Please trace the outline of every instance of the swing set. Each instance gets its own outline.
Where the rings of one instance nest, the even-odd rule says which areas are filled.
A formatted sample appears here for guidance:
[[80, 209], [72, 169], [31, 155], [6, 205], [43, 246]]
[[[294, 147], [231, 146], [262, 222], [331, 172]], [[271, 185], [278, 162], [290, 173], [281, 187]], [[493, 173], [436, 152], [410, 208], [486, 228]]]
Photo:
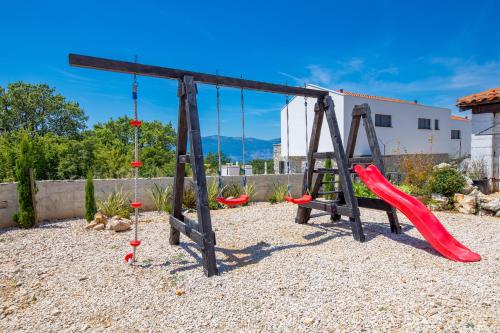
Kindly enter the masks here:
[[[245, 159], [244, 117], [244, 101], [243, 90], [252, 90], [282, 94], [286, 96], [287, 135], [289, 134], [288, 117], [289, 95], [304, 97], [306, 129], [306, 145], [307, 153], [301, 197], [292, 198], [289, 180], [286, 201], [297, 204], [298, 208], [295, 223], [307, 223], [310, 218], [322, 215], [330, 215], [333, 220], [339, 220], [343, 215], [349, 218], [354, 239], [363, 242], [365, 238], [361, 222], [359, 206], [386, 211], [389, 219], [392, 233], [400, 233], [401, 229], [394, 208], [383, 200], [367, 198], [355, 197], [351, 177], [355, 164], [373, 164], [383, 172], [383, 165], [370, 113], [370, 107], [366, 104], [355, 106], [346, 150], [344, 150], [333, 101], [328, 92], [304, 87], [295, 87], [237, 78], [169, 68], [81, 55], [69, 54], [69, 62], [71, 66], [130, 74], [134, 76], [134, 101], [135, 118], [130, 124], [135, 127], [135, 139], [137, 143], [137, 132], [140, 122], [137, 118], [137, 85], [135, 79], [136, 75], [178, 80], [179, 109], [177, 129], [176, 162], [173, 190], [173, 213], [169, 216], [170, 228], [169, 244], [179, 245], [181, 232], [197, 244], [201, 252], [204, 271], [207, 276], [212, 276], [218, 273], [215, 253], [216, 238], [212, 226], [208, 201], [207, 182], [205, 173], [197, 101], [197, 83], [216, 85], [217, 96], [218, 148], [219, 160], [219, 193], [218, 202], [228, 205], [240, 205], [246, 203], [249, 199], [246, 193], [237, 198], [223, 198], [222, 193], [220, 135], [220, 87], [240, 88], [241, 94], [243, 166]], [[184, 190], [185, 164], [190, 164], [196, 195], [197, 222], [182, 214], [182, 201]], [[371, 157], [354, 157], [354, 148], [361, 119], [363, 119], [368, 140], [372, 153]], [[330, 152], [317, 152], [323, 121], [325, 117], [327, 122], [334, 150]], [[316, 99], [313, 124], [309, 138], [307, 124], [307, 98]], [[317, 159], [332, 158], [337, 167], [328, 169], [315, 167]], [[141, 244], [137, 237], [137, 224], [136, 233], [131, 245], [134, 249], [134, 253], [129, 255], [129, 259], [135, 260], [135, 248]], [[326, 182], [334, 183], [335, 191], [320, 191]], [[137, 184], [137, 168], [141, 166], [138, 157], [136, 144], [134, 167]], [[133, 205], [137, 223], [137, 210], [140, 206], [137, 197], [137, 186]], [[287, 173], [290, 174], [290, 157], [288, 148], [287, 153]], [[326, 174], [335, 176], [335, 181], [323, 181]], [[320, 196], [335, 194], [335, 198], [328, 201]], [[312, 209], [324, 211], [316, 216], [311, 214]], [[243, 172], [243, 184], [246, 189], [246, 176]], [[187, 148], [188, 138], [190, 147], [189, 152]]]

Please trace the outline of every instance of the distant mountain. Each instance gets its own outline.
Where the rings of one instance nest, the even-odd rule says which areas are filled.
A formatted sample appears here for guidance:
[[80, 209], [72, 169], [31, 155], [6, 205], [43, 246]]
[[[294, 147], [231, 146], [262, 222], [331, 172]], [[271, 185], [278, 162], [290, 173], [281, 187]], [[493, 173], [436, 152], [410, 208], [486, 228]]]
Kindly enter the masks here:
[[[280, 143], [280, 138], [268, 140], [253, 138], [245, 138], [246, 160], [249, 161], [255, 159], [273, 159], [273, 144]], [[242, 152], [241, 137], [233, 137], [221, 136], [221, 151], [227, 156], [236, 161], [242, 161]], [[202, 137], [203, 151], [205, 155], [210, 152], [217, 153], [217, 135]]]

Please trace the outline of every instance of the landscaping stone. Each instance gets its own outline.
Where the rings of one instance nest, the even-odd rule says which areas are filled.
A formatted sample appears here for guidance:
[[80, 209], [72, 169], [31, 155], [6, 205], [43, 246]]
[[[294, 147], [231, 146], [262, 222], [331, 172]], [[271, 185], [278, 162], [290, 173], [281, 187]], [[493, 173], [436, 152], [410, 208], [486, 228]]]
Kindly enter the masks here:
[[431, 201], [428, 206], [431, 210], [436, 210], [436, 211], [449, 209], [448, 208], [449, 202], [448, 198], [442, 195], [438, 194], [431, 194]]
[[500, 199], [493, 199], [493, 200], [482, 203], [481, 204], [481, 209], [487, 210], [492, 212], [495, 213], [499, 211], [500, 211]]
[[98, 224], [94, 226], [93, 230], [99, 230], [97, 231], [105, 230], [105, 224]]
[[475, 196], [470, 195], [466, 195], [457, 193], [454, 197], [454, 205], [455, 209], [461, 213], [468, 214], [475, 214], [477, 210], [476, 208], [477, 204], [477, 200]]
[[107, 222], [107, 217], [103, 214], [99, 212], [97, 212], [94, 217], [94, 219], [93, 221], [97, 224], [106, 224]]
[[131, 225], [132, 223], [131, 221], [127, 219], [123, 219], [117, 216], [115, 216], [108, 221], [109, 230], [113, 230], [117, 232], [127, 231], [127, 230], [131, 229]]
[[99, 224], [93, 221], [89, 223], [85, 226], [86, 231], [87, 230], [88, 230], [92, 229]]

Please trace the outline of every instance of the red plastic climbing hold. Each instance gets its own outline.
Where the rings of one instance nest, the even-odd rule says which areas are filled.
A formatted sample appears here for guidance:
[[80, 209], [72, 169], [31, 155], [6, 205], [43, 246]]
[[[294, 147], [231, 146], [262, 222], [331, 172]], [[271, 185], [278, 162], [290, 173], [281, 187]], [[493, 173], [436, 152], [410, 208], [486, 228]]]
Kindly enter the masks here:
[[129, 205], [131, 205], [131, 207], [136, 208], [140, 208], [142, 205], [142, 203], [140, 202], [133, 202]]
[[127, 253], [125, 257], [126, 258], [124, 258], [127, 263], [133, 259], [133, 253]]
[[143, 165], [142, 162], [138, 161], [133, 161], [132, 163], [131, 161], [131, 166], [134, 167], [141, 167]]
[[142, 125], [142, 121], [136, 120], [131, 120], [130, 123], [131, 126], [136, 127], [140, 127]]
[[249, 199], [249, 196], [244, 194], [237, 198], [230, 198], [218, 197], [217, 200], [219, 203], [231, 206], [232, 205], [241, 205], [247, 203]]
[[298, 198], [293, 198], [289, 196], [285, 196], [285, 200], [288, 202], [295, 204], [305, 204], [311, 202], [313, 198], [309, 195], [305, 194], [302, 197]]
[[131, 240], [130, 243], [131, 246], [134, 247], [138, 247], [141, 243], [141, 241], [139, 240]]

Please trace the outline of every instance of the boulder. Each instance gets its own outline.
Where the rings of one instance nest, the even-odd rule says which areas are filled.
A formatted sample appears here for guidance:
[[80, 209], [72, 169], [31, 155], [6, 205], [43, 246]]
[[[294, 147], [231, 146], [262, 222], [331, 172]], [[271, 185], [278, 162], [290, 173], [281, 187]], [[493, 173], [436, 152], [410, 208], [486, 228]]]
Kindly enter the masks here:
[[500, 211], [500, 199], [496, 198], [496, 199], [491, 200], [480, 204], [481, 209], [483, 209], [489, 211], [493, 213], [498, 213], [496, 212]]
[[106, 224], [107, 222], [107, 217], [103, 214], [99, 212], [97, 212], [94, 217], [94, 222], [97, 224]]
[[431, 201], [428, 206], [431, 210], [436, 210], [436, 211], [449, 209], [448, 208], [449, 202], [448, 198], [442, 195], [438, 194], [431, 194]]
[[93, 229], [96, 230], [101, 231], [99, 230], [104, 230], [105, 228], [105, 224], [100, 223], [96, 225], [95, 225]]
[[87, 230], [89, 230], [94, 228], [94, 227], [98, 225], [98, 223], [96, 223], [93, 221], [89, 223], [85, 226], [86, 231]]
[[466, 185], [464, 187], [461, 191], [462, 194], [471, 194], [473, 191], [478, 189], [477, 187], [473, 185], [473, 182], [469, 177], [465, 176]]
[[454, 197], [454, 206], [457, 211], [464, 214], [475, 214], [477, 210], [476, 211], [477, 200], [475, 196], [469, 195], [460, 194], [456, 193]]
[[118, 216], [113, 216], [108, 222], [107, 230], [113, 230], [116, 232], [120, 232], [125, 231], [131, 229], [131, 225], [132, 223], [129, 219], [124, 219]]

